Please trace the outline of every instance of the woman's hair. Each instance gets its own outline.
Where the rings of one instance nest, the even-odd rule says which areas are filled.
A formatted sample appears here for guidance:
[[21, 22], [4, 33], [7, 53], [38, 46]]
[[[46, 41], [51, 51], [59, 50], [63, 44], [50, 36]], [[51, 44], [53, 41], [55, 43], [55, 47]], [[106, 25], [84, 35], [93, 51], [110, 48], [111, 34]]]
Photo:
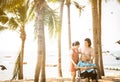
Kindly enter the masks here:
[[71, 45], [74, 46], [80, 45], [80, 42], [79, 41], [76, 41]]
[[91, 40], [89, 38], [85, 38], [87, 39], [83, 40], [88, 42], [88, 46], [91, 47]]

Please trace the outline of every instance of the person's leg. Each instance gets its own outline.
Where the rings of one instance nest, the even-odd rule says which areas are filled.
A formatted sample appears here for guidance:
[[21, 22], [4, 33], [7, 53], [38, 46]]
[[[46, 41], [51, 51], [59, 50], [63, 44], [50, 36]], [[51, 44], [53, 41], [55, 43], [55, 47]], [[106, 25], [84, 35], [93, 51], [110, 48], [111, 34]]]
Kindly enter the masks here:
[[84, 77], [83, 82], [89, 82], [88, 79], [89, 78], [85, 78]]
[[92, 70], [91, 75], [92, 82], [97, 82], [97, 74], [94, 70], [93, 72]]
[[92, 82], [98, 82], [96, 80], [92, 80]]
[[86, 71], [80, 74], [83, 79], [82, 82], [89, 82], [88, 75], [90, 74]]
[[75, 82], [76, 72], [71, 72], [71, 77], [72, 75], [71, 82]]

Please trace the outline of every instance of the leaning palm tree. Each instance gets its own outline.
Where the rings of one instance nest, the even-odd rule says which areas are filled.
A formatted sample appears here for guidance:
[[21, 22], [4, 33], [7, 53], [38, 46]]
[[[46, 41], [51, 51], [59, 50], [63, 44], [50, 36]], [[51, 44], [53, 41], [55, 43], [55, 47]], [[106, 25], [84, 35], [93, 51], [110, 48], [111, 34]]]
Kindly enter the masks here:
[[[6, 0], [3, 4], [1, 4], [3, 9], [8, 13], [6, 14], [10, 13], [12, 16], [13, 17], [8, 17], [8, 19], [9, 19], [5, 25], [9, 28], [6, 29], [15, 30], [19, 31], [21, 40], [22, 41], [20, 55], [19, 53], [18, 60], [16, 60], [20, 62], [18, 63], [19, 62], [15, 63], [19, 66], [16, 72], [19, 72], [14, 74], [19, 74], [18, 75], [18, 79], [23, 79], [23, 63], [24, 51], [24, 47], [26, 38], [25, 25], [28, 21], [29, 19], [32, 15], [31, 11], [32, 12], [33, 11], [33, 7], [30, 8], [29, 5], [30, 5], [29, 0], [23, 1], [23, 2], [20, 0], [20, 1], [18, 4], [15, 0], [11, 1], [8, 0], [7, 4], [5, 5]], [[13, 5], [15, 6], [11, 6], [12, 2], [13, 3], [16, 3], [16, 7], [15, 4]], [[14, 76], [16, 75], [12, 75]]]

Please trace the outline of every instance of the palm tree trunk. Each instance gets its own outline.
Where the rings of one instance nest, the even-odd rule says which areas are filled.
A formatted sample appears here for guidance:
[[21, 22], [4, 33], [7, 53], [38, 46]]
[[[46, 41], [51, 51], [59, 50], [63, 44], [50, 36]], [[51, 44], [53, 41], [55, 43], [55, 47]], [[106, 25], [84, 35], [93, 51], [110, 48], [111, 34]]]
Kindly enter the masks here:
[[101, 57], [99, 57], [100, 71], [101, 75], [104, 76], [104, 69], [103, 65], [102, 52], [102, 48], [101, 44], [102, 46], [101, 41], [101, 32], [102, 34], [101, 29], [101, 5], [102, 1], [100, 0], [98, 0], [98, 28], [99, 26], [98, 33], [98, 39], [99, 43], [98, 46], [99, 56]]
[[98, 59], [99, 59], [98, 46], [98, 29], [99, 31], [98, 26], [98, 17], [97, 4], [97, 0], [92, 0], [92, 10], [93, 24], [93, 40], [94, 46], [95, 58], [95, 62], [98, 68], [98, 74], [100, 79], [101, 77], [99, 66], [99, 62]]
[[71, 0], [66, 0], [68, 11], [68, 39], [69, 45], [68, 43], [69, 47], [69, 51], [71, 48], [71, 29], [70, 16], [70, 8]]
[[[46, 61], [46, 56], [45, 53], [44, 54], [42, 59], [42, 66], [40, 71], [41, 71], [41, 77], [40, 77], [40, 82], [46, 82], [46, 72], [45, 72], [45, 65], [46, 65], [45, 61]], [[45, 49], [44, 49], [45, 50]], [[44, 52], [45, 52], [45, 51]]]
[[[42, 58], [45, 58], [45, 40], [44, 29], [43, 14], [43, 5], [45, 1], [46, 0], [34, 0], [34, 1], [36, 5], [36, 19], [37, 25], [36, 25], [38, 29], [37, 31], [38, 37], [38, 55], [37, 59], [38, 57], [37, 61], [35, 73], [34, 80], [34, 82], [38, 82], [39, 80], [39, 76], [41, 68], [43, 72], [44, 71], [42, 67], [43, 66], [42, 63], [46, 63], [42, 61], [46, 61]], [[43, 79], [45, 80], [41, 82], [46, 82], [45, 79], [47, 78], [43, 77], [40, 79], [44, 80]]]
[[66, 0], [61, 0], [60, 4], [61, 2], [60, 7], [60, 29], [58, 33], [58, 73], [59, 77], [62, 77], [62, 72], [61, 59], [61, 37], [62, 25], [62, 21], [63, 13], [64, 1]]
[[19, 67], [20, 66], [18, 77], [18, 79], [23, 79], [23, 65], [24, 53], [24, 48], [26, 37], [26, 35], [24, 27], [25, 26], [21, 27], [20, 31], [21, 33], [20, 37], [22, 41], [21, 51], [20, 56], [19, 60], [20, 59], [19, 65], [20, 63]]

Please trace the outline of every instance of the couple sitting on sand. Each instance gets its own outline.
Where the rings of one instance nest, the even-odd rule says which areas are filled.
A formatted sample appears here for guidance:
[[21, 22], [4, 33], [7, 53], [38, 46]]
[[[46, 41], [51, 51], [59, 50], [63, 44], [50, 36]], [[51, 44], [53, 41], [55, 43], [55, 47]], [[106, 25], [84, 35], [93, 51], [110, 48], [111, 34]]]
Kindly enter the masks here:
[[80, 76], [84, 78], [85, 78], [85, 82], [88, 82], [87, 77], [90, 77], [91, 78], [93, 82], [96, 82], [97, 75], [93, 70], [93, 69], [95, 66], [96, 65], [92, 63], [94, 58], [94, 52], [92, 47], [91, 46], [91, 40], [88, 38], [87, 37], [84, 41], [84, 47], [80, 49], [79, 50], [80, 45], [79, 41], [74, 42], [72, 45], [73, 46], [71, 50], [70, 51], [70, 70], [72, 78], [72, 80], [70, 81], [75, 82], [76, 72], [79, 68], [81, 71], [81, 72]]

